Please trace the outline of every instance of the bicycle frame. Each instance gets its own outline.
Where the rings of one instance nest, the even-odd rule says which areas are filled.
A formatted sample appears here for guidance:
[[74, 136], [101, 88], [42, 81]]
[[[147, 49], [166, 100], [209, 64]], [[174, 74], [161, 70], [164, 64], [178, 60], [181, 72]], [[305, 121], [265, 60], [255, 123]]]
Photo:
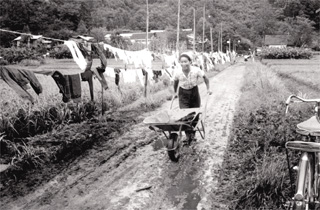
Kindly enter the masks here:
[[[301, 155], [299, 163], [297, 180], [296, 181], [296, 190], [293, 199], [293, 203], [289, 202], [289, 207], [295, 209], [309, 209], [313, 205], [320, 204], [320, 166], [320, 137], [314, 136], [308, 135], [310, 136], [304, 136], [304, 141], [292, 141], [286, 143], [286, 148], [300, 151], [304, 152]], [[287, 106], [286, 113], [288, 112], [288, 107], [290, 103], [301, 102], [309, 102], [316, 103], [315, 114], [316, 118], [320, 123], [320, 99], [315, 99], [307, 100], [293, 95], [288, 98], [286, 102]], [[298, 99], [300, 101], [291, 101], [292, 98]], [[309, 181], [306, 183], [307, 179]], [[314, 142], [311, 140], [315, 140]]]

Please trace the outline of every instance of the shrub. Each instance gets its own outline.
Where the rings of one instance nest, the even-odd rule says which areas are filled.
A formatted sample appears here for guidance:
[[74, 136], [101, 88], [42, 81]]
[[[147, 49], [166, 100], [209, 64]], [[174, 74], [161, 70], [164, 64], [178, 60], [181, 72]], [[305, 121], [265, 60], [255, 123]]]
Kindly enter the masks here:
[[0, 48], [0, 54], [3, 58], [5, 60], [10, 64], [13, 64], [21, 62], [23, 60], [28, 59], [41, 61], [43, 58], [43, 49], [38, 48], [16, 47], [12, 47], [10, 48]]
[[0, 65], [8, 65], [10, 63], [8, 61], [4, 59], [0, 59]]
[[67, 47], [68, 46], [63, 45], [59, 45], [57, 46], [48, 53], [50, 53], [50, 57], [56, 58], [57, 59], [61, 59], [72, 58], [72, 55], [70, 51]]
[[302, 48], [293, 48], [287, 47], [289, 48], [262, 48], [261, 52], [258, 55], [265, 59], [310, 59], [312, 56], [312, 52], [310, 49]]
[[27, 66], [40, 66], [41, 65], [41, 61], [37, 60], [29, 59], [24, 59], [26, 60], [22, 60], [20, 63], [20, 65]]

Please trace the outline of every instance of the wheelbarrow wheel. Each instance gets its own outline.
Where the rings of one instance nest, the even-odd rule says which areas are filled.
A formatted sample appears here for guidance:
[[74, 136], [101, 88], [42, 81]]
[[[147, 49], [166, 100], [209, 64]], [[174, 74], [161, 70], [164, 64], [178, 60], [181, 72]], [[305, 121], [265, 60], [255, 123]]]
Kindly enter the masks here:
[[170, 134], [170, 139], [169, 137], [167, 146], [169, 158], [173, 161], [176, 162], [179, 160], [179, 151], [178, 138], [178, 134], [174, 133]]

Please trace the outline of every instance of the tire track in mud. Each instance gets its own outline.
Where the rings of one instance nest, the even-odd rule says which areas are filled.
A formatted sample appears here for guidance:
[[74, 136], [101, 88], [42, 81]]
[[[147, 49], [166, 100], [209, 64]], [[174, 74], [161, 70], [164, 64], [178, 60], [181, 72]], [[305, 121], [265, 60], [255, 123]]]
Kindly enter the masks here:
[[[75, 162], [70, 168], [34, 192], [7, 205], [5, 209], [108, 209], [112, 210], [125, 209], [131, 210], [140, 209], [212, 209], [217, 208], [222, 209], [227, 206], [214, 202], [214, 190], [217, 184], [220, 166], [223, 160], [223, 155], [227, 145], [236, 105], [240, 95], [240, 90], [245, 67], [238, 64], [225, 70], [210, 80], [211, 88], [214, 94], [208, 99], [206, 125], [206, 140], [202, 140], [199, 134], [197, 134], [198, 141], [188, 147], [183, 147], [181, 157], [177, 164], [170, 161], [165, 150], [160, 148], [161, 142], [165, 137], [150, 130], [141, 123], [128, 128], [128, 132], [112, 140], [119, 150], [106, 151], [104, 146], [91, 151], [88, 156]], [[204, 104], [206, 92], [204, 84], [201, 84], [200, 90]], [[156, 111], [144, 114], [141, 118], [155, 114]], [[171, 103], [165, 103], [161, 109], [167, 109]]]

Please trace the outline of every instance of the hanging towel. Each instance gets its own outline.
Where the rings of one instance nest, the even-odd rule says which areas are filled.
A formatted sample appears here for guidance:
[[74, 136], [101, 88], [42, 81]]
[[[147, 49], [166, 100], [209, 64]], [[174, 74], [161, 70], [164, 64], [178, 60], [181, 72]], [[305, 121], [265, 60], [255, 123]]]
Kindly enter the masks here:
[[137, 68], [136, 73], [139, 79], [141, 85], [144, 86], [145, 84], [144, 85], [145, 81], [143, 73], [143, 70], [138, 69]]
[[60, 90], [60, 94], [61, 92], [63, 96], [63, 102], [67, 103], [68, 102], [72, 99], [76, 101], [78, 101], [81, 97], [81, 85], [80, 78], [79, 74], [73, 75], [62, 75], [59, 71], [55, 71], [52, 76], [58, 86]]
[[31, 83], [30, 84], [34, 91], [39, 95], [42, 91], [42, 87], [38, 80], [32, 71], [31, 71], [20, 69], [13, 68], [4, 66], [0, 66], [0, 75], [3, 80], [19, 95], [24, 99], [28, 100], [32, 103], [34, 103], [34, 100], [32, 96], [27, 92], [28, 86], [27, 88], [27, 84]]
[[154, 83], [153, 76], [154, 78], [154, 75], [152, 69], [148, 68], [145, 69], [145, 70], [148, 74], [148, 80], [150, 83]]
[[81, 70], [85, 70], [87, 66], [87, 62], [77, 45], [76, 42], [72, 41], [65, 41], [64, 43], [69, 49], [71, 53], [74, 60]]
[[114, 69], [110, 67], [106, 67], [104, 74], [109, 77], [114, 78], [116, 77]]
[[136, 77], [137, 75], [135, 70], [122, 70], [121, 73], [125, 84], [129, 83], [133, 83], [136, 82]]

